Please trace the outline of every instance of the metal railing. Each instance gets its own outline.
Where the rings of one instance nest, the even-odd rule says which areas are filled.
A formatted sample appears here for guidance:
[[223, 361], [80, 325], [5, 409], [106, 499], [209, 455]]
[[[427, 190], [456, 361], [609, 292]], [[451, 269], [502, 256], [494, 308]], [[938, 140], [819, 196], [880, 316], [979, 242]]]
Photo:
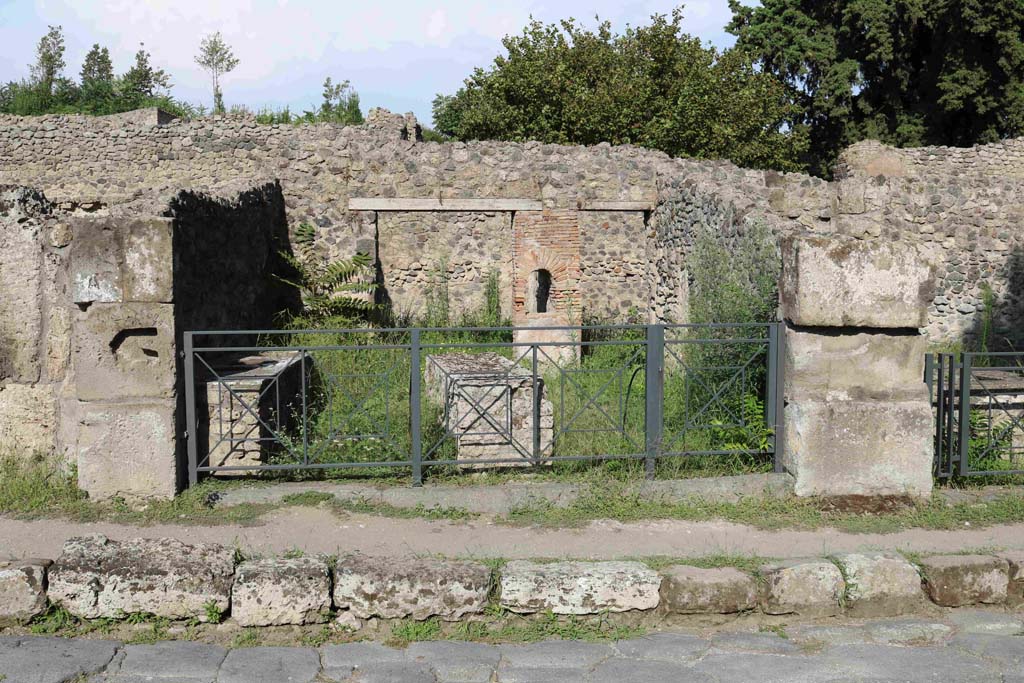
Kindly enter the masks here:
[[965, 352], [961, 353], [935, 353], [926, 355], [926, 380], [935, 413], [935, 475], [940, 478], [959, 476], [990, 476], [1024, 474], [1024, 352]]
[[194, 331], [184, 334], [185, 411], [189, 480], [194, 485], [201, 474], [248, 475], [277, 471], [408, 467], [414, 485], [421, 484], [426, 468], [542, 467], [614, 459], [643, 461], [646, 476], [654, 477], [658, 462], [685, 457], [750, 457], [781, 471], [782, 385], [782, 337], [778, 324], [628, 325], [516, 328], [503, 327], [315, 330]]

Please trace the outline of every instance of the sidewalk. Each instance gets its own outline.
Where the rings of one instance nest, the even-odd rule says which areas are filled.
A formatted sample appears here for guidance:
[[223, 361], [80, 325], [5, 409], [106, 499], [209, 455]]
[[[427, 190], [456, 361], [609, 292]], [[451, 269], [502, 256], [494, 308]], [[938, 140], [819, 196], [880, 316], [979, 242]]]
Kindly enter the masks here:
[[779, 558], [796, 558], [862, 550], [896, 550], [923, 553], [954, 553], [978, 548], [1024, 549], [1024, 523], [953, 531], [912, 529], [892, 534], [855, 534], [826, 529], [807, 531], [784, 530], [768, 531], [722, 521], [694, 522], [664, 520], [640, 523], [597, 521], [580, 528], [560, 529], [498, 525], [483, 519], [456, 522], [390, 518], [359, 514], [337, 515], [328, 510], [308, 507], [286, 507], [267, 514], [257, 526], [222, 525], [216, 526], [178, 525], [135, 526], [106, 523], [75, 523], [57, 519], [25, 521], [0, 518], [0, 538], [4, 539], [2, 552], [12, 558], [35, 557], [57, 558], [66, 539], [97, 532], [113, 539], [171, 537], [190, 543], [207, 542], [239, 547], [246, 552], [262, 555], [279, 555], [296, 548], [308, 554], [333, 554], [359, 552], [372, 555], [437, 554], [452, 557], [464, 557], [608, 559], [659, 556], [689, 558], [725, 554]]
[[164, 642], [153, 645], [124, 645], [112, 641], [0, 636], [0, 674], [4, 683], [59, 683], [70, 680], [94, 683], [138, 683], [142, 681], [175, 681], [181, 683], [292, 683], [335, 682], [468, 683], [588, 682], [592, 683], [665, 682], [712, 683], [875, 682], [955, 681], [959, 683], [1019, 683], [1024, 680], [1024, 639], [1017, 635], [1024, 627], [1020, 616], [999, 612], [962, 610], [951, 616], [957, 621], [897, 619], [786, 627], [785, 638], [775, 633], [723, 632], [702, 635], [664, 632], [610, 644], [552, 641], [523, 645], [494, 645], [448, 641], [414, 643], [405, 649], [392, 649], [373, 643], [355, 643], [314, 648], [262, 647], [228, 650], [212, 645], [188, 642]]

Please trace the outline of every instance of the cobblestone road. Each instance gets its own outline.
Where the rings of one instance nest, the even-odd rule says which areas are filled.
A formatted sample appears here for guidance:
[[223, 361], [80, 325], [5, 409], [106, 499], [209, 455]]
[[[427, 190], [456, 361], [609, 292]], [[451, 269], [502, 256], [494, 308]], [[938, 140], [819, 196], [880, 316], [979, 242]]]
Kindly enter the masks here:
[[597, 683], [664, 682], [697, 683], [772, 682], [949, 682], [1024, 683], [1024, 642], [1019, 615], [960, 609], [946, 622], [914, 619], [879, 620], [862, 623], [790, 627], [783, 633], [720, 633], [704, 637], [681, 633], [659, 633], [609, 644], [553, 641], [524, 645], [493, 645], [444, 641], [416, 643], [405, 649], [392, 649], [371, 642], [308, 648], [261, 647], [228, 650], [204, 643], [166, 642], [153, 645], [124, 645], [111, 641], [8, 636], [0, 638], [0, 679], [5, 683], [63, 683], [68, 681], [96, 683], [293, 683], [330, 681], [416, 683], [570, 683], [578, 681]]

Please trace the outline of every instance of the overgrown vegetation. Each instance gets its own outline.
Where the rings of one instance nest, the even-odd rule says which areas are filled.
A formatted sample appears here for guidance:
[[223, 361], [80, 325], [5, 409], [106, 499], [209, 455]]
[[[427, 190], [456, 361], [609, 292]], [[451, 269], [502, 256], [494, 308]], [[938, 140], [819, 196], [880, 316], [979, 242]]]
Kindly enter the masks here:
[[321, 103], [318, 108], [304, 111], [300, 114], [294, 114], [288, 106], [280, 109], [265, 108], [258, 111], [256, 115], [257, 122], [265, 124], [297, 124], [334, 123], [344, 125], [360, 125], [365, 120], [360, 107], [360, 98], [347, 79], [336, 84], [329, 76], [324, 80]]
[[506, 55], [497, 56], [489, 68], [476, 68], [456, 94], [438, 95], [433, 104], [434, 124], [440, 133], [461, 140], [494, 139], [572, 144], [637, 144], [680, 156], [729, 159], [742, 166], [793, 170], [799, 168], [807, 140], [802, 130], [786, 129], [784, 122], [796, 116], [782, 81], [757, 68], [745, 52], [737, 50], [720, 51], [683, 32], [681, 7], [669, 15], [654, 15], [647, 26], [629, 27], [616, 34], [608, 21], [591, 30], [570, 19], [551, 25], [532, 20], [520, 34], [503, 38]]

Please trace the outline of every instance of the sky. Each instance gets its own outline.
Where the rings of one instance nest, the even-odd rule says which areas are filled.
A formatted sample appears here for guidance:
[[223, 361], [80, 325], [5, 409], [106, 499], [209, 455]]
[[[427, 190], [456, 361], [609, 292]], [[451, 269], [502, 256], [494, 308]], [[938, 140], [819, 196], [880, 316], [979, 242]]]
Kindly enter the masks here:
[[[219, 30], [241, 63], [221, 80], [226, 104], [243, 104], [251, 108], [290, 106], [295, 112], [317, 105], [325, 76], [337, 81], [348, 79], [359, 94], [364, 111], [379, 105], [399, 113], [412, 112], [429, 126], [432, 99], [439, 93], [453, 93], [476, 66], [487, 66], [502, 51], [501, 38], [521, 31], [531, 16], [546, 23], [572, 16], [593, 27], [596, 15], [611, 21], [614, 28], [644, 24], [653, 13], [669, 13], [679, 2], [651, 0], [505, 0], [482, 2], [463, 0], [364, 0], [357, 2], [350, 0], [0, 0], [0, 83], [25, 78], [38, 41], [50, 25], [62, 25], [67, 43], [65, 74], [77, 79], [83, 57], [94, 42], [109, 47], [116, 72], [128, 70], [141, 41], [152, 56], [152, 63], [171, 74], [174, 97], [211, 106], [212, 98], [208, 75], [193, 61], [202, 37]], [[684, 7], [684, 30], [722, 48], [733, 43], [723, 29], [730, 16], [727, 0], [689, 0]]]

